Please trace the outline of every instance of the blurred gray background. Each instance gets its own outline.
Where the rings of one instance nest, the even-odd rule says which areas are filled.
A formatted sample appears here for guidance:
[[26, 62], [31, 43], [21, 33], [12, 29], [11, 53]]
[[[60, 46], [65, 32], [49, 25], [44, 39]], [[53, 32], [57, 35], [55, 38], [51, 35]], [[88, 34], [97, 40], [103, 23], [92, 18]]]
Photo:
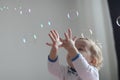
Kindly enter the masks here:
[[[50, 49], [50, 47], [46, 46], [45, 43], [48, 42], [52, 42], [49, 38], [48, 34], [51, 29], [55, 29], [59, 32], [61, 37], [64, 37], [63, 34], [68, 28], [72, 29], [74, 35], [81, 37], [82, 33], [85, 37], [88, 37], [96, 41], [102, 49], [103, 53], [104, 61], [103, 67], [100, 71], [100, 80], [118, 80], [117, 75], [117, 62], [115, 50], [114, 46], [114, 42], [112, 29], [107, 0], [0, 0], [0, 80], [56, 80], [56, 78], [49, 73], [47, 67], [47, 59]], [[65, 49], [60, 49], [58, 53], [60, 54], [57, 54], [61, 57], [60, 60], [61, 64], [66, 65], [65, 57], [66, 53]]]

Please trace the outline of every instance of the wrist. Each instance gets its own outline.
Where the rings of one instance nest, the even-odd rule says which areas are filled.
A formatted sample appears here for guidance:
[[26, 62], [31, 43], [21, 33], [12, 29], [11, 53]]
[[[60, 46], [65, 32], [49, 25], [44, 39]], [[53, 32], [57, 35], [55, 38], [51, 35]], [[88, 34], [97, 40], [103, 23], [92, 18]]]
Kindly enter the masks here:
[[69, 55], [71, 58], [71, 59], [75, 57], [79, 52], [76, 47], [72, 47], [74, 48], [70, 48], [68, 51]]
[[50, 52], [49, 56], [51, 59], [55, 59], [57, 56], [58, 48], [52, 47]]

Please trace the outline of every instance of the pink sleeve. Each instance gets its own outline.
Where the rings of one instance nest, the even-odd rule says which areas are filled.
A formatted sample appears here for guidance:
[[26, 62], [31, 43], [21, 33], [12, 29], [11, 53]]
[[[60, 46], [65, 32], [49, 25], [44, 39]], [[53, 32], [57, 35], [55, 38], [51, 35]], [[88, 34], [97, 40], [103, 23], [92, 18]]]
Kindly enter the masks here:
[[84, 57], [80, 54], [79, 54], [73, 59], [72, 60], [74, 67], [76, 70], [78, 74], [81, 78], [83, 80], [99, 80], [99, 77], [98, 70], [94, 67], [88, 64], [88, 63]]
[[61, 80], [63, 80], [64, 72], [64, 66], [60, 65], [58, 59], [54, 60], [51, 60], [48, 56], [48, 68], [49, 72]]

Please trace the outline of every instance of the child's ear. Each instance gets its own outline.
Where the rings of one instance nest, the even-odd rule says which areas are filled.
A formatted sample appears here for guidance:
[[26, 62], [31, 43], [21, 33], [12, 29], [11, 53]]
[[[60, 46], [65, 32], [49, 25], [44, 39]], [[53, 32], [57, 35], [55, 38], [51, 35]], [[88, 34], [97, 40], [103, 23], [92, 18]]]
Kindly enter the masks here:
[[98, 59], [94, 58], [91, 60], [91, 64], [96, 65], [97, 64], [97, 60]]

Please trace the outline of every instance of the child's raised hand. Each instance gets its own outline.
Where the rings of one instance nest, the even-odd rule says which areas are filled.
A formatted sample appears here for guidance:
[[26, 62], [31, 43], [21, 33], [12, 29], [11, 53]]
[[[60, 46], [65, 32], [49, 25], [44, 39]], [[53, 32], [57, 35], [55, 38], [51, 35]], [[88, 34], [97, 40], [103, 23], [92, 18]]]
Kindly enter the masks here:
[[61, 39], [60, 37], [60, 39], [62, 43], [61, 47], [62, 46], [63, 47], [68, 51], [71, 49], [75, 48], [75, 42], [77, 38], [72, 36], [72, 32], [71, 29], [68, 29], [68, 32], [64, 33], [65, 39]]
[[59, 35], [57, 31], [55, 30], [51, 30], [49, 34], [49, 36], [52, 41], [52, 43], [46, 43], [47, 45], [52, 47], [52, 50], [50, 50], [54, 53], [56, 53], [58, 49], [61, 45], [62, 44], [59, 38]]

